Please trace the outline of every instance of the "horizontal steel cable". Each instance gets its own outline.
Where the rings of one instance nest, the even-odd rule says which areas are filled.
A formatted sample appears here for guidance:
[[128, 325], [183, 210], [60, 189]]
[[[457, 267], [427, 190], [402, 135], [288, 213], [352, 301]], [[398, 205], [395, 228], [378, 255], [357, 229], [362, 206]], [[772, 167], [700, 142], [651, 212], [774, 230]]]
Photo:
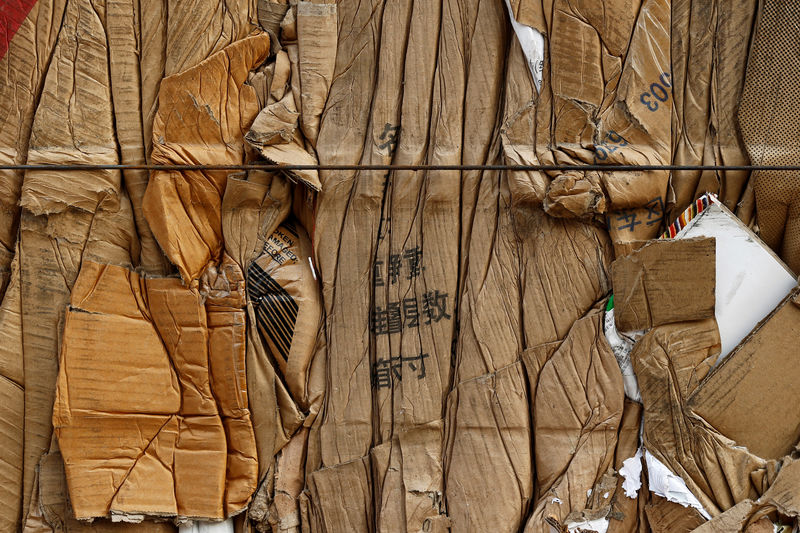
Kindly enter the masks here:
[[552, 165], [321, 165], [283, 165], [267, 163], [253, 163], [234, 165], [170, 164], [38, 164], [0, 165], [0, 170], [21, 171], [43, 171], [47, 170], [70, 171], [93, 170], [110, 170], [189, 171], [193, 170], [238, 171], [260, 170], [267, 171], [306, 171], [310, 170], [335, 171], [478, 171], [606, 171], [614, 172], [633, 171], [682, 171], [686, 170], [713, 171], [800, 171], [800, 165], [608, 165], [586, 164]]

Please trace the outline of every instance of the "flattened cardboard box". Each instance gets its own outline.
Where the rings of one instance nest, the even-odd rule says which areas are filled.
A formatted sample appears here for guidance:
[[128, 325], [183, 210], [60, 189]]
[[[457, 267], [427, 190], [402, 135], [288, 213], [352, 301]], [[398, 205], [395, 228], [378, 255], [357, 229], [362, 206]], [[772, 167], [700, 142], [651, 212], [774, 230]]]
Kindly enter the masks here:
[[[198, 291], [182, 287], [178, 278], [144, 279], [122, 267], [85, 262], [75, 285], [66, 317], [53, 422], [64, 460], [71, 501], [77, 518], [84, 519], [119, 514], [135, 521], [145, 515], [220, 519], [244, 509], [256, 485], [257, 463], [254, 437], [247, 402], [244, 363], [245, 354], [244, 279], [230, 259], [217, 273], [229, 285], [223, 296], [206, 291], [205, 306]], [[212, 287], [221, 280], [209, 280]]]
[[[604, 21], [601, 23], [592, 16], [585, 17], [587, 10], [583, 6], [573, 7], [573, 5], [562, 11], [554, 9], [556, 20], [548, 20], [545, 25], [545, 16], [538, 9], [533, 9], [530, 2], [527, 3], [528, 9], [519, 10], [518, 17], [528, 20], [527, 17], [535, 17], [538, 20], [531, 23], [541, 29], [550, 28], [551, 42], [548, 42], [548, 48], [554, 51], [552, 79], [548, 79], [548, 89], [552, 93], [549, 100], [546, 98], [537, 106], [542, 115], [546, 111], [549, 112], [551, 100], [557, 100], [557, 104], [552, 106], [559, 111], [552, 113], [557, 116], [551, 121], [550, 117], [540, 117], [542, 124], [555, 123], [558, 126], [551, 129], [554, 131], [553, 138], [558, 142], [534, 143], [537, 147], [554, 145], [559, 145], [553, 149], [553, 154], [548, 150], [540, 151], [536, 155], [542, 155], [543, 159], [558, 159], [570, 162], [574, 157], [589, 163], [595, 155], [605, 154], [605, 149], [615, 148], [620, 161], [628, 162], [629, 159], [636, 159], [639, 162], [668, 162], [667, 144], [669, 143], [669, 131], [664, 127], [668, 121], [661, 120], [671, 107], [671, 103], [662, 103], [657, 114], [651, 114], [650, 105], [658, 106], [651, 93], [646, 109], [637, 103], [640, 95], [639, 86], [645, 87], [656, 78], [669, 88], [664, 73], [669, 70], [669, 56], [664, 53], [670, 49], [667, 45], [670, 34], [670, 4], [665, 1], [645, 1], [637, 22], [634, 10], [625, 13], [625, 16], [606, 18], [603, 16]], [[417, 103], [417, 94], [419, 95], [418, 108], [434, 110], [433, 114], [437, 118], [430, 120], [420, 112], [419, 130], [423, 132], [426, 144], [430, 135], [430, 146], [420, 143], [419, 152], [436, 154], [429, 162], [431, 163], [450, 162], [451, 156], [454, 162], [477, 158], [476, 162], [494, 162], [497, 159], [497, 153], [484, 154], [484, 147], [477, 142], [464, 142], [463, 156], [457, 152], [463, 148], [459, 144], [464, 139], [469, 140], [470, 137], [485, 136], [488, 144], [488, 138], [494, 135], [491, 125], [483, 127], [494, 119], [495, 114], [487, 100], [500, 101], [500, 91], [497, 86], [482, 82], [488, 71], [480, 61], [483, 58], [485, 63], [493, 65], [493, 74], [495, 80], [501, 79], [502, 76], [494, 76], [495, 72], [502, 72], [503, 62], [491, 57], [491, 54], [502, 54], [504, 40], [494, 37], [499, 36], [507, 20], [496, 16], [497, 13], [491, 11], [491, 3], [474, 2], [475, 6], [481, 4], [481, 12], [475, 11], [474, 19], [480, 23], [465, 23], [462, 19], [459, 27], [459, 16], [451, 16], [464, 7], [460, 2], [445, 2], [441, 24], [437, 15], [431, 17], [420, 17], [420, 10], [415, 7], [415, 20], [424, 19], [425, 24], [431, 25], [423, 33], [429, 36], [424, 40], [410, 39], [414, 46], [409, 46], [409, 73], [423, 70], [415, 68], [421, 62], [431, 67], [428, 69], [432, 74], [436, 68], [436, 85], [439, 92], [435, 98], [440, 100], [435, 105], [430, 105], [430, 94], [433, 92], [427, 83], [417, 84], [425, 87], [416, 92], [411, 91], [412, 83], [405, 84], [409, 80], [398, 80], [397, 87], [408, 91], [414, 98], [406, 97], [403, 105], [412, 111], [414, 106], [407, 102]], [[206, 414], [182, 413], [184, 406], [194, 407], [193, 411], [205, 413], [214, 407], [225, 421], [226, 404], [231, 412], [246, 405], [246, 398], [243, 405], [239, 394], [244, 389], [240, 386], [235, 390], [227, 388], [219, 389], [220, 396], [209, 397], [209, 389], [216, 396], [218, 392], [217, 386], [222, 386], [213, 379], [217, 371], [214, 369], [216, 359], [211, 355], [218, 350], [229, 349], [228, 336], [242, 338], [240, 331], [243, 317], [238, 303], [232, 306], [237, 310], [229, 312], [229, 302], [214, 302], [204, 310], [202, 304], [197, 305], [196, 292], [186, 290], [173, 284], [174, 280], [153, 282], [153, 302], [149, 297], [150, 287], [144, 281], [141, 283], [145, 289], [140, 289], [143, 302], [140, 306], [139, 297], [134, 296], [137, 304], [119, 314], [117, 310], [90, 311], [78, 306], [69, 310], [70, 332], [75, 333], [82, 320], [88, 323], [94, 320], [92, 313], [101, 312], [105, 315], [113, 316], [115, 322], [126, 323], [126, 319], [152, 321], [158, 336], [165, 338], [166, 348], [162, 346], [159, 352], [157, 343], [152, 343], [153, 353], [169, 360], [176, 358], [182, 362], [177, 366], [186, 371], [167, 376], [168, 369], [163, 364], [159, 367], [163, 372], [159, 379], [162, 379], [161, 385], [168, 393], [160, 400], [168, 405], [162, 405], [164, 412], [154, 416], [180, 417], [208, 416]], [[341, 131], [328, 125], [327, 142], [319, 145], [328, 145], [320, 148], [321, 153], [328, 152], [328, 159], [332, 159], [330, 152], [337, 152], [339, 142], [349, 145], [341, 151], [353, 150], [355, 153], [362, 146], [364, 139], [369, 143], [369, 135], [362, 134], [358, 127], [351, 123], [357, 121], [359, 115], [366, 117], [367, 113], [358, 107], [367, 109], [369, 106], [365, 105], [370, 96], [369, 88], [372, 84], [372, 75], [376, 69], [374, 60], [379, 54], [382, 56], [387, 48], [382, 34], [379, 41], [374, 36], [381, 32], [379, 22], [382, 10], [378, 8], [380, 2], [365, 2], [362, 6], [360, 2], [357, 9], [343, 3], [344, 13], [339, 19], [339, 32], [346, 39], [343, 48], [346, 52], [336, 59], [343, 67], [336, 67], [339, 72], [335, 79], [340, 81], [339, 86], [349, 85], [345, 91], [338, 91], [335, 101], [339, 106], [331, 106], [325, 110], [329, 118], [338, 113], [349, 122], [346, 129], [342, 128]], [[166, 184], [180, 180], [173, 180], [172, 177], [163, 174], [154, 178], [157, 186], [151, 191], [149, 209], [162, 246], [169, 252], [187, 278], [196, 279], [209, 262], [214, 262], [221, 256], [223, 242], [219, 238], [218, 209], [212, 209], [212, 212], [195, 212], [194, 209], [187, 209], [187, 213], [177, 213], [168, 209], [159, 204], [158, 185], [165, 190], [169, 190]], [[666, 173], [631, 175], [611, 174], [602, 176], [602, 180], [607, 191], [597, 186], [600, 178], [595, 175], [589, 175], [585, 179], [573, 179], [574, 176], [560, 176], [559, 182], [551, 190], [549, 206], [553, 206], [552, 212], [580, 211], [581, 213], [596, 208], [601, 211], [606, 202], [599, 199], [600, 194], [608, 194], [608, 203], [613, 207], [634, 207], [650, 201], [655, 198], [651, 191], [662, 194], [666, 182]], [[207, 131], [209, 133], [216, 130], [209, 120], [215, 119], [222, 122], [236, 122], [238, 117], [243, 125], [253, 118], [253, 111], [263, 106], [254, 107], [249, 89], [245, 87], [239, 95], [239, 82], [243, 77], [243, 72], [250, 68], [242, 68], [240, 60], [243, 55], [254, 60], [267, 52], [264, 50], [264, 39], [254, 38], [249, 40], [249, 46], [241, 45], [231, 59], [236, 65], [235, 71], [227, 82], [231, 93], [236, 93], [231, 99], [237, 108], [239, 103], [242, 109], [227, 109], [233, 113], [219, 113], [226, 106], [221, 102], [219, 108], [213, 98], [202, 98], [204, 91], [196, 91], [195, 96], [202, 96], [190, 104], [197, 109], [193, 110], [184, 94], [178, 95], [174, 100], [181, 104], [181, 112], [185, 117], [190, 115], [210, 127]], [[292, 143], [266, 144], [266, 150], [277, 150], [279, 153], [290, 152], [287, 162], [298, 163], [303, 154], [287, 150], [295, 145], [302, 146], [302, 144], [293, 142], [297, 140], [296, 133], [302, 129], [307, 141], [314, 147], [318, 125], [317, 118], [322, 110], [319, 109], [319, 113], [308, 113], [305, 112], [310, 107], [309, 102], [317, 102], [321, 108], [325, 98], [320, 98], [323, 94], [309, 91], [309, 84], [302, 82], [303, 93], [314, 93], [311, 98], [299, 99], [296, 96], [290, 99], [287, 90], [272, 109], [265, 108], [273, 118], [281, 118], [277, 111], [288, 111], [290, 128], [286, 130], [287, 136], [290, 130], [296, 134], [291, 136]], [[355, 467], [363, 460], [356, 457], [345, 469], [343, 465], [328, 463], [329, 469], [318, 470], [319, 474], [314, 474], [309, 482], [317, 493], [328, 493], [328, 501], [322, 502], [320, 519], [334, 529], [344, 523], [336, 515], [333, 508], [341, 499], [346, 504], [352, 504], [347, 495], [336, 492], [335, 490], [326, 490], [326, 483], [333, 487], [342, 480], [334, 480], [334, 475], [342, 471], [350, 472], [341, 478], [363, 480], [366, 483], [359, 485], [361, 493], [369, 495], [371, 483], [375, 483], [367, 465], [364, 467], [365, 472]], [[185, 31], [178, 35], [170, 35], [170, 46], [181, 50], [181, 54], [170, 53], [166, 59], [166, 68], [152, 69], [154, 72], [165, 72], [169, 75], [193, 65], [188, 56], [204, 57], [209, 52], [209, 43], [201, 43], [197, 47], [185, 46], [185, 43], [195, 40], [196, 35], [191, 31]], [[178, 343], [174, 342], [174, 330], [185, 332], [196, 341], [204, 335], [196, 330], [203, 327], [203, 319], [199, 317], [205, 316], [206, 326], [208, 328], [207, 346], [201, 349], [210, 351], [211, 368], [206, 369], [209, 375], [205, 384], [203, 368], [184, 368], [196, 362], [191, 353], [180, 353]], [[149, 473], [148, 467], [157, 473], [161, 467], [153, 461], [153, 454], [161, 460], [163, 457], [151, 450], [156, 448], [168, 450], [165, 452], [168, 455], [170, 442], [175, 437], [169, 435], [169, 423], [164, 426], [164, 443], [160, 436], [147, 444], [146, 453], [142, 456], [142, 462], [129, 471], [125, 480], [127, 486], [119, 492], [134, 492], [131, 486], [143, 472]], [[186, 23], [184, 21], [199, 21], [205, 16], [202, 3], [184, 3], [189, 6], [185, 11], [169, 8], [169, 21], [180, 21], [181, 24], [172, 24], [172, 26], [190, 27], [195, 25]], [[511, 515], [516, 516], [519, 508], [524, 516], [529, 494], [527, 489], [520, 492], [519, 496], [513, 494], [515, 490], [497, 491], [489, 502], [500, 500], [504, 503], [508, 501]], [[225, 181], [220, 176], [192, 176], [200, 181], [206, 179], [207, 181], [199, 186], [193, 188], [192, 193], [202, 192], [211, 204], [217, 203], [217, 196], [221, 197], [224, 188], [219, 185]], [[304, 31], [300, 22], [282, 26], [286, 37], [291, 30], [292, 38], [296, 38], [302, 45], [299, 46], [299, 55], [309, 59], [309, 50], [312, 52], [320, 50], [320, 47], [315, 50], [308, 45], [311, 44], [307, 35], [313, 35], [310, 31]], [[322, 18], [328, 25], [336, 25], [335, 17], [330, 17], [332, 9], [326, 6], [323, 8], [309, 2], [301, 2], [297, 9], [297, 18], [301, 21], [304, 13], [309, 18], [310, 13], [315, 14], [315, 18]], [[513, 347], [507, 350], [494, 346], [492, 357], [508, 357], [511, 361], [500, 361], [496, 374], [510, 375], [513, 369], [519, 370], [519, 363], [513, 361], [518, 353]], [[608, 119], [603, 122], [619, 131], [617, 132], [605, 129], [602, 131], [590, 131], [595, 117], [587, 117], [587, 120], [580, 116], [584, 109], [584, 103], [594, 104], [594, 106], [605, 113], [598, 113]], [[459, 505], [469, 508], [472, 503], [473, 514], [478, 507], [473, 502], [481, 502], [485, 496], [482, 491], [475, 491], [475, 495], [460, 500], [451, 492], [454, 510]], [[499, 520], [498, 523], [492, 523], [492, 518], [500, 514], [490, 508], [499, 509], [505, 506], [487, 505], [483, 510], [485, 518], [470, 518], [470, 525], [485, 519], [494, 526], [507, 527], [508, 521]], [[176, 307], [182, 311], [174, 318], [181, 326], [171, 329], [165, 317], [160, 317], [158, 311], [147, 306], [154, 305], [161, 305], [161, 310], [169, 309], [171, 312]], [[456, 268], [445, 268], [448, 274], [446, 291], [453, 299], [450, 305], [454, 307], [457, 302], [455, 272], [457, 272]], [[237, 128], [233, 128], [234, 131], [220, 131], [220, 137], [226, 144], [235, 145], [242, 142]], [[510, 335], [499, 335], [498, 337], [506, 337], [513, 346], [513, 338], [517, 334], [524, 338], [522, 331], [524, 329], [517, 324], [509, 321], [500, 325], [513, 333]], [[157, 158], [161, 162], [187, 162], [181, 157], [175, 157], [162, 146], [156, 148]], [[112, 58], [109, 60], [112, 72], [111, 76], [116, 83], [109, 83], [114, 93], [114, 100], [118, 102], [127, 101], [120, 97], [119, 86], [113, 69], [120, 63]], [[407, 141], [410, 130], [409, 125], [413, 120], [411, 115], [414, 113], [404, 113], [403, 121], [404, 135], [401, 137], [402, 148], [409, 149]], [[468, 479], [473, 466], [466, 462], [456, 466], [451, 473], [455, 480], [459, 475]], [[443, 235], [453, 228], [461, 230], [456, 222], [451, 225], [441, 224], [440, 220], [433, 220], [424, 233], [429, 236], [434, 227], [445, 228]], [[563, 337], [572, 321], [576, 320], [578, 316], [569, 317], [569, 313], [563, 313], [563, 322], [569, 322], [555, 328], [560, 333], [550, 340]], [[617, 112], [618, 107], [611, 104], [622, 104], [643, 126], [630, 125], [626, 116], [621, 119], [622, 114]], [[473, 324], [486, 320], [487, 315], [493, 318], [494, 313], [475, 305]], [[332, 270], [333, 266], [344, 271], [349, 271], [363, 278], [368, 270], [359, 270], [357, 273], [351, 268], [355, 262], [329, 265], [328, 270]], [[126, 127], [124, 117], [128, 110], [113, 109], [116, 123], [113, 128], [121, 129]], [[225, 367], [225, 378], [232, 378], [234, 383], [241, 386], [239, 370]], [[204, 237], [195, 241], [200, 251], [190, 250], [190, 246], [182, 246], [193, 239], [191, 229], [194, 229]], [[493, 307], [494, 298], [487, 298], [487, 291], [473, 296], [481, 305], [488, 301], [487, 307]], [[208, 146], [203, 146], [204, 142], [197, 142], [200, 150], [190, 150], [192, 157], [202, 160]], [[495, 215], [492, 212], [485, 219], [477, 219], [476, 225], [491, 227], [495, 222]], [[398, 228], [402, 229], [405, 222], [398, 214], [399, 209], [395, 209], [395, 235], [403, 233]], [[345, 341], [337, 343], [348, 349], [342, 349], [340, 346], [334, 346], [333, 350], [348, 357], [352, 343], [349, 346]], [[244, 161], [247, 158], [244, 154], [230, 153], [223, 158], [227, 161], [229, 155], [232, 162]], [[319, 68], [319, 83], [325, 86], [333, 76], [325, 76], [324, 73], [328, 70]], [[577, 42], [568, 36], [574, 32], [562, 31], [571, 27], [586, 38]], [[497, 34], [487, 34], [486, 20], [492, 23], [499, 23]], [[292, 393], [303, 396], [307, 393], [298, 393], [303, 388], [304, 383], [289, 384]], [[505, 409], [513, 406], [516, 408], [510, 410], [525, 418], [525, 409], [517, 409], [515, 404], [506, 402], [502, 407]], [[295, 56], [298, 54], [298, 47], [289, 48], [283, 58], [286, 65], [293, 53]], [[215, 484], [213, 492], [218, 495], [220, 485], [219, 469], [217, 468], [217, 474], [212, 477]], [[531, 300], [541, 300], [536, 302], [545, 311], [556, 304], [542, 303], [539, 293]], [[115, 131], [118, 139], [124, 144], [131, 131]], [[464, 350], [463, 361], [480, 354], [477, 350]], [[93, 32], [102, 36], [104, 29], [111, 33], [112, 27], [105, 28], [99, 19], [96, 25], [98, 32]], [[171, 80], [185, 82], [200, 72], [200, 68], [178, 79]], [[468, 375], [468, 365], [460, 363], [459, 380]], [[186, 511], [186, 508], [195, 505], [195, 509], [201, 507], [201, 502], [196, 501], [185, 503], [185, 509], [177, 512], [199, 512], [199, 511]], [[480, 45], [471, 48], [459, 40], [469, 40], [466, 36], [474, 37], [474, 41]], [[580, 56], [586, 68], [575, 69], [572, 67], [577, 56]], [[436, 341], [449, 345], [449, 336], [439, 334], [437, 330]], [[215, 76], [207, 76], [209, 71], [202, 71], [204, 81], [210, 80], [212, 88], [216, 83]], [[65, 370], [62, 377], [68, 388], [71, 384], [69, 381], [75, 377], [75, 372], [66, 375]], [[240, 349], [234, 344], [235, 357], [224, 362], [228, 363], [239, 361]], [[170, 137], [175, 132], [167, 131], [165, 134], [169, 149], [180, 143], [172, 143]], [[175, 412], [174, 405], [176, 389], [183, 405]], [[230, 461], [223, 478], [227, 484], [232, 478]], [[92, 349], [81, 346], [77, 341], [71, 343], [71, 351], [77, 348], [79, 352], [85, 348], [91, 353]], [[533, 286], [548, 274], [530, 275]], [[479, 260], [473, 258], [470, 267], [472, 271], [480, 271]], [[520, 456], [526, 461], [530, 446], [522, 446]], [[437, 52], [417, 53], [421, 51], [437, 50], [436, 45], [441, 36], [442, 44], [437, 58]], [[302, 109], [304, 112], [298, 123], [291, 106], [294, 105], [294, 111]], [[375, 120], [379, 134], [384, 124], [382, 116]], [[231, 430], [228, 425], [222, 424], [227, 431], [224, 436], [232, 443]], [[399, 417], [395, 421], [390, 414], [382, 418], [391, 425], [400, 420]], [[173, 237], [177, 233], [185, 232], [183, 242], [179, 243]], [[527, 487], [528, 474], [520, 474], [521, 485]], [[294, 92], [297, 87], [295, 78], [303, 78], [303, 70], [300, 71], [300, 76], [293, 76], [292, 90]], [[461, 386], [462, 399], [469, 397], [468, 387]], [[228, 6], [228, 10], [241, 16], [247, 9], [232, 9]], [[219, 66], [220, 57], [209, 63], [204, 68]], [[457, 218], [459, 205], [454, 202], [455, 209], [447, 212]], [[492, 338], [494, 336], [486, 334], [484, 338], [480, 331], [476, 336], [481, 341]], [[342, 423], [342, 432], [352, 432], [356, 424], [345, 427]], [[208, 31], [205, 41], [213, 40], [216, 31]], [[183, 205], [190, 206], [189, 194], [180, 194], [181, 198], [187, 200]], [[457, 149], [451, 146], [449, 137], [452, 133], [453, 139], [457, 139]], [[456, 250], [458, 244], [448, 241], [448, 250]], [[631, 134], [621, 129], [618, 123], [624, 121]], [[493, 267], [504, 265], [502, 258], [497, 261], [493, 258]], [[395, 87], [389, 86], [389, 93], [402, 94], [402, 90], [395, 90]], [[381, 70], [393, 70], [389, 63], [381, 64]], [[342, 99], [354, 101], [354, 105], [341, 105]], [[485, 329], [496, 331], [497, 323], [489, 324]], [[615, 148], [615, 143], [622, 147], [623, 142], [627, 145], [629, 139], [631, 142], [626, 149]], [[218, 438], [213, 447], [215, 455], [220, 449]], [[174, 220], [190, 220], [189, 224], [174, 224]], [[328, 220], [340, 216], [341, 213], [328, 213]], [[97, 55], [103, 65], [107, 59], [103, 53]], [[487, 181], [505, 179], [496, 176], [487, 176]], [[339, 241], [331, 239], [328, 246], [339, 246]], [[356, 222], [363, 222], [361, 214], [356, 210]], [[438, 279], [429, 276], [428, 281], [444, 281], [444, 275]], [[430, 256], [436, 253], [429, 245], [426, 254]], [[215, 440], [219, 435], [216, 424], [213, 424]], [[631, 180], [643, 185], [629, 188]], [[176, 83], [167, 89], [183, 88], [182, 85]], [[78, 379], [85, 370], [79, 363]], [[486, 281], [486, 276], [474, 275], [479, 281]], [[116, 346], [109, 346], [107, 352], [114, 354]], [[473, 34], [473, 24], [483, 33]], [[72, 411], [72, 405], [68, 405], [70, 417], [79, 410]], [[376, 98], [376, 102], [391, 101], [389, 98]], [[597, 278], [603, 277], [603, 281], [597, 284], [605, 285], [605, 276], [598, 273]], [[309, 361], [298, 357], [296, 360], [304, 365]], [[292, 355], [288, 357], [287, 368], [292, 366]], [[357, 61], [350, 61], [348, 54], [352, 52]], [[629, 57], [625, 64], [621, 64], [620, 57]], [[526, 405], [525, 398], [518, 398], [520, 405]], [[498, 253], [494, 247], [486, 247], [493, 254]], [[96, 363], [92, 357], [86, 361], [87, 365]], [[506, 288], [498, 283], [498, 293], [502, 293], [502, 289]], [[127, 186], [131, 181], [128, 175], [124, 175]], [[363, 232], [354, 236], [362, 240], [364, 238]], [[443, 383], [452, 383], [448, 374]], [[410, 398], [416, 395], [407, 393], [411, 390], [402, 391]], [[180, 451], [177, 442], [173, 457]], [[75, 402], [88, 398], [72, 397]], [[390, 25], [387, 20], [382, 20], [385, 28]], [[433, 41], [434, 46], [427, 46], [428, 39]], [[469, 65], [460, 63], [469, 57]], [[576, 72], [580, 72], [581, 80], [576, 80]], [[592, 148], [596, 140], [600, 141], [597, 148]], [[163, 294], [156, 295], [157, 289], [163, 289]], [[359, 17], [349, 17], [356, 10]], [[613, 369], [613, 360], [603, 357], [604, 361], [610, 361]], [[413, 403], [412, 407], [419, 407], [422, 402]], [[369, 528], [373, 522], [364, 523], [365, 528]], [[81, 304], [90, 307], [89, 299]], [[136, 106], [132, 106], [134, 115], [138, 113]], [[331, 284], [333, 277], [330, 276], [325, 280]], [[414, 411], [406, 408], [408, 404], [402, 406], [404, 411]], [[169, 302], [156, 302], [161, 297]], [[371, 518], [371, 509], [366, 509], [366, 513]], [[122, 381], [123, 386], [130, 386], [131, 383]], [[123, 153], [123, 162], [130, 162]], [[482, 439], [475, 439], [475, 443], [482, 444]], [[533, 309], [529, 300], [527, 311]], [[147, 400], [156, 403], [157, 398], [150, 398]], [[461, 435], [462, 440], [469, 437], [469, 434]], [[501, 228], [500, 233], [507, 233], [506, 228]], [[369, 440], [369, 420], [366, 425]], [[275, 130], [268, 127], [267, 135]], [[191, 481], [184, 480], [184, 484], [192, 485]], [[478, 244], [469, 246], [480, 250]], [[494, 419], [490, 420], [490, 424], [499, 423]], [[191, 488], [205, 487], [204, 483]], [[318, 72], [304, 72], [313, 76]], [[469, 206], [463, 207], [464, 212], [469, 211]], [[444, 397], [449, 391], [444, 390], [441, 396]], [[537, 197], [543, 196], [537, 188]], [[63, 309], [63, 304], [59, 302], [57, 307]], [[225, 309], [212, 309], [214, 305]], [[450, 353], [446, 350], [436, 350], [443, 353]], [[413, 206], [413, 202], [407, 202], [405, 205]], [[567, 359], [562, 354], [558, 360]], [[294, 15], [291, 8], [289, 14], [292, 18]], [[399, 124], [400, 120], [392, 121], [393, 124]], [[523, 139], [530, 145], [530, 138]], [[524, 386], [516, 389], [515, 391], [524, 390]], [[242, 38], [241, 32], [233, 32]], [[395, 390], [392, 395], [401, 396]], [[550, 67], [548, 66], [548, 78], [550, 78]], [[616, 92], [617, 86], [620, 87], [619, 95]], [[133, 314], [129, 316], [126, 313], [131, 310]], [[107, 384], [96, 384], [99, 388]], [[507, 498], [507, 494], [512, 494], [513, 498]], [[360, 98], [362, 92], [367, 98]], [[405, 200], [398, 194], [398, 200]], [[577, 196], [579, 201], [571, 202]], [[489, 205], [495, 198], [489, 198]], [[464, 242], [470, 242], [468, 235]], [[383, 250], [388, 254], [390, 250], [387, 248]], [[187, 256], [183, 257], [181, 252], [186, 252]], [[93, 354], [99, 357], [107, 354]], [[468, 513], [462, 513], [461, 517], [467, 516]], [[523, 104], [527, 105], [527, 100], [523, 99]], [[457, 114], [463, 111], [464, 117]], [[218, 140], [215, 134], [214, 145]], [[231, 138], [236, 138], [236, 142], [230, 141]], [[549, 236], [555, 241], [558, 237]], [[425, 395], [418, 395], [418, 398], [424, 398]], [[415, 57], [416, 64], [410, 60]], [[206, 110], [211, 118], [205, 116]], [[90, 316], [84, 317], [79, 314], [86, 314]], [[480, 117], [480, 120], [474, 120], [474, 117]], [[355, 142], [351, 142], [351, 137], [355, 138]], [[526, 142], [519, 143], [520, 146], [525, 145]], [[241, 267], [248, 266], [240, 262]], [[538, 331], [538, 327], [529, 327]], [[445, 361], [445, 365], [449, 365], [450, 361]], [[333, 454], [329, 452], [327, 454], [330, 458]], [[331, 143], [331, 138], [338, 137]], [[419, 182], [424, 182], [421, 175]], [[71, 468], [74, 468], [75, 463], [71, 463]], [[516, 502], [517, 496], [522, 501]], [[400, 40], [401, 45], [405, 46], [405, 43]], [[400, 207], [399, 201], [394, 205]], [[145, 115], [145, 104], [142, 108]], [[138, 294], [135, 290], [131, 289], [134, 294]], [[387, 12], [391, 4], [387, 4]], [[358, 27], [361, 31], [353, 31]], [[540, 128], [545, 132], [548, 128]], [[141, 393], [140, 389], [133, 393]], [[473, 17], [463, 17], [471, 20]], [[181, 55], [181, 57], [173, 57], [174, 55]], [[620, 70], [625, 72], [620, 76]], [[171, 99], [165, 97], [165, 102]], [[187, 193], [185, 189], [179, 192]], [[484, 221], [489, 221], [489, 224], [484, 224]], [[334, 234], [339, 228], [334, 228]], [[347, 305], [341, 307], [347, 310]], [[345, 331], [345, 336], [351, 332]], [[575, 497], [580, 500], [580, 494]], [[356, 497], [356, 507], [359, 498]], [[639, 149], [644, 148], [643, 154]], [[165, 325], [167, 330], [160, 327]], [[630, 52], [626, 49], [630, 45]], [[137, 200], [141, 204], [141, 197]], [[590, 256], [594, 250], [588, 252]], [[406, 387], [410, 387], [407, 380]], [[490, 388], [494, 394], [494, 387]], [[582, 19], [589, 18], [588, 22]], [[372, 176], [363, 176], [370, 179]], [[174, 202], [173, 205], [183, 202]], [[516, 305], [511, 305], [512, 308], [516, 308]], [[180, 436], [180, 427], [177, 434]], [[436, 287], [441, 289], [444, 285]], [[502, 5], [498, 7], [502, 11]], [[146, 13], [149, 17], [152, 13]], [[431, 211], [428, 211], [428, 215], [431, 215]], [[533, 311], [529, 315], [535, 315]], [[431, 442], [439, 442], [434, 439]], [[611, 3], [605, 7], [609, 8]], [[142, 40], [147, 41], [144, 36]], [[138, 209], [137, 214], [142, 211]], [[516, 261], [516, 258], [509, 254]]]
[[659, 325], [686, 320], [696, 320], [713, 316], [715, 299], [715, 241], [712, 237], [676, 240], [658, 240], [650, 242], [629, 255], [617, 259], [612, 265], [612, 281], [615, 293], [615, 319], [620, 332], [648, 329]]

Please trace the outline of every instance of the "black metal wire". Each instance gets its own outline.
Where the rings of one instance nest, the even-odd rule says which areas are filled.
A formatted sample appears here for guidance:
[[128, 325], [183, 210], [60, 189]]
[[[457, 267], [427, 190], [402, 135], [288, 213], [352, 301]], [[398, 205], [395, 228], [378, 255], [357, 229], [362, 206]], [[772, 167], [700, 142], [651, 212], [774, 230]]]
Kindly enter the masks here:
[[692, 170], [707, 171], [800, 171], [800, 165], [607, 165], [585, 164], [547, 165], [365, 165], [283, 165], [267, 163], [253, 163], [249, 164], [227, 165], [175, 164], [40, 164], [0, 165], [0, 170], [21, 171], [33, 171], [56, 170], [60, 171], [107, 170], [189, 171], [193, 170], [236, 171], [262, 170], [267, 171], [301, 171], [305, 170], [342, 171], [387, 171], [396, 170], [419, 171], [602, 171], [616, 172], [627, 171], [688, 171]]

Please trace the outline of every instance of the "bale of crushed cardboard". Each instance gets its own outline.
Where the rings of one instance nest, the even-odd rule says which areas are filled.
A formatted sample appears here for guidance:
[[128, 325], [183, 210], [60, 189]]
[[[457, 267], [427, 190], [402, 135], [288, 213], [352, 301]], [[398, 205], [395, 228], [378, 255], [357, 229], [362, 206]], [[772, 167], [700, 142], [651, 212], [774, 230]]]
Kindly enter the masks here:
[[[756, 209], [766, 243], [796, 266], [794, 174], [775, 184], [742, 170], [602, 170], [602, 164], [683, 165], [793, 161], [791, 77], [775, 58], [796, 29], [797, 9], [772, 0], [730, 3], [699, 0], [487, 1], [196, 0], [166, 3], [149, 0], [18, 0], [0, 11], [1, 164], [196, 164], [187, 170], [114, 168], [0, 170], [0, 516], [0, 530], [198, 530], [307, 532], [378, 531], [760, 531], [797, 517], [793, 365], [796, 277], [747, 227]], [[356, 169], [360, 165], [470, 165], [468, 170]], [[210, 169], [258, 161], [303, 167], [277, 171]], [[573, 170], [497, 170], [500, 165], [577, 165]]]

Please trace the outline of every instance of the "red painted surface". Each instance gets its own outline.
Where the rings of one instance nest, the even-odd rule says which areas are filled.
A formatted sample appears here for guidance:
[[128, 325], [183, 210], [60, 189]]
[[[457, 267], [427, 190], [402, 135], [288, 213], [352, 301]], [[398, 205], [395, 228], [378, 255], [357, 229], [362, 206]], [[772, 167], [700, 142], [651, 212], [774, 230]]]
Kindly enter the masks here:
[[7, 52], [11, 40], [21, 25], [36, 2], [36, 0], [0, 0], [0, 58], [4, 57]]

